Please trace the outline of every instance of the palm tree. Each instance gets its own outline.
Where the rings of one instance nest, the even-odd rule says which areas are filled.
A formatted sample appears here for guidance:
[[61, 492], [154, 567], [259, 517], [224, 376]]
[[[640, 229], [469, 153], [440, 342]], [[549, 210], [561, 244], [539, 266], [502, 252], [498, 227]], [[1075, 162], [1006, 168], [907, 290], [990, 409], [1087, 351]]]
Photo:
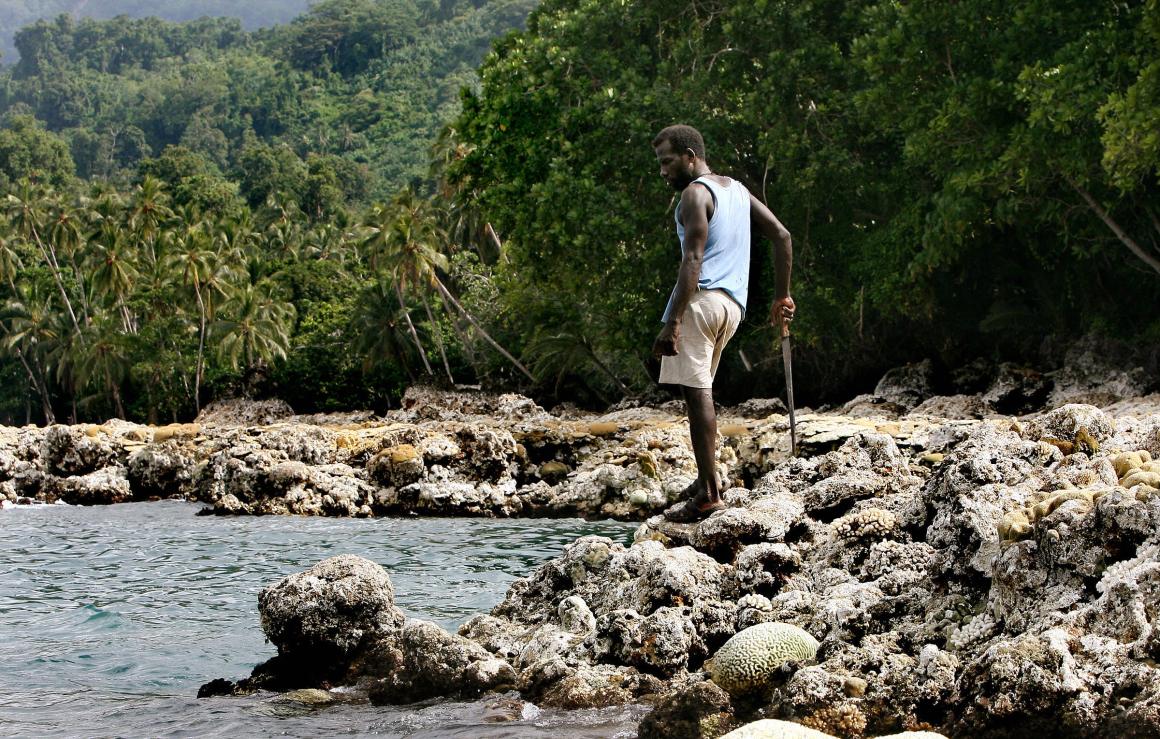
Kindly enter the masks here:
[[402, 367], [412, 381], [416, 378], [407, 360], [403, 345], [406, 340], [402, 338], [405, 308], [393, 308], [396, 286], [387, 280], [379, 279], [360, 295], [353, 314], [352, 325], [355, 336], [353, 350], [362, 356], [364, 373], [380, 362], [393, 360]]
[[146, 176], [134, 190], [129, 217], [129, 225], [135, 236], [142, 242], [152, 241], [164, 223], [173, 218], [169, 195], [164, 190], [164, 184], [153, 176]]
[[379, 265], [402, 285], [416, 287], [422, 295], [433, 287], [446, 303], [454, 307], [479, 333], [485, 340], [529, 379], [535, 381], [530, 372], [513, 356], [504, 349], [462, 305], [447, 288], [438, 275], [440, 271], [446, 272], [448, 268], [447, 257], [439, 250], [446, 241], [446, 234], [438, 225], [436, 214], [430, 202], [417, 197], [413, 191], [408, 189], [400, 193], [392, 204], [394, 213], [389, 232], [375, 243]]
[[193, 390], [195, 410], [200, 413], [200, 391], [204, 367], [204, 358], [207, 332], [210, 318], [209, 305], [206, 294], [206, 285], [213, 280], [218, 269], [216, 253], [212, 250], [209, 238], [200, 226], [200, 222], [191, 223], [187, 222], [180, 232], [172, 235], [171, 247], [166, 262], [171, 273], [178, 276], [181, 285], [192, 288], [198, 309], [198, 349], [195, 372], [195, 381]]
[[50, 359], [62, 338], [57, 319], [60, 314], [54, 310], [51, 295], [43, 294], [34, 282], [28, 287], [23, 296], [11, 298], [0, 313], [1, 340], [4, 349], [15, 354], [19, 357], [40, 397], [46, 424], [55, 423], [55, 415], [52, 408], [50, 391], [48, 385]]
[[291, 324], [295, 316], [295, 310], [293, 304], [277, 299], [273, 294], [273, 283], [267, 279], [256, 284], [245, 282], [233, 291], [222, 306], [222, 313], [228, 317], [214, 322], [214, 333], [218, 338], [218, 350], [221, 357], [236, 369], [243, 360], [245, 369], [252, 369], [259, 360], [271, 361], [285, 358], [289, 349]]
[[[368, 253], [368, 261], [374, 269], [378, 266], [380, 255], [389, 252], [394, 227], [395, 215], [390, 207], [383, 205], [375, 205], [369, 214], [365, 224], [369, 234], [362, 242], [362, 249]], [[402, 282], [392, 276], [391, 281], [394, 286], [394, 292], [410, 336], [418, 352], [428, 376], [434, 374], [411, 318], [403, 293]]]
[[115, 224], [119, 221], [122, 208], [120, 197], [116, 192], [108, 192], [89, 204], [86, 210], [65, 204], [59, 200], [55, 201], [48, 230], [48, 242], [55, 255], [67, 262], [71, 270], [79, 298], [82, 326], [89, 321], [92, 310], [86, 276], [78, 260], [85, 242], [86, 215], [98, 214], [101, 219]]
[[534, 358], [532, 363], [537, 375], [541, 380], [553, 375], [557, 392], [566, 374], [576, 377], [598, 397], [603, 404], [608, 402], [592, 375], [592, 370], [597, 370], [609, 379], [622, 395], [627, 395], [631, 391], [600, 357], [588, 336], [582, 331], [565, 331], [548, 334], [537, 334], [527, 347], [527, 354]]
[[120, 387], [129, 374], [131, 363], [127, 338], [119, 329], [114, 321], [104, 316], [100, 316], [86, 327], [86, 340], [82, 344], [74, 360], [72, 370], [76, 387], [80, 389], [90, 385], [102, 385], [111, 398], [118, 418], [126, 418]]
[[134, 263], [134, 253], [127, 240], [128, 236], [119, 223], [110, 220], [102, 223], [100, 229], [89, 241], [89, 253], [91, 281], [95, 293], [111, 300], [112, 307], [120, 313], [123, 331], [127, 333], [136, 333], [135, 322], [129, 311], [126, 301], [138, 276], [137, 268]]
[[5, 202], [7, 213], [18, 234], [37, 248], [49, 269], [71, 321], [74, 331], [79, 334], [80, 326], [77, 315], [65, 286], [59, 262], [53, 241], [42, 239], [42, 232], [48, 216], [45, 209], [53, 192], [48, 189], [34, 190], [28, 181], [23, 180], [16, 194], [11, 193], [6, 196]]

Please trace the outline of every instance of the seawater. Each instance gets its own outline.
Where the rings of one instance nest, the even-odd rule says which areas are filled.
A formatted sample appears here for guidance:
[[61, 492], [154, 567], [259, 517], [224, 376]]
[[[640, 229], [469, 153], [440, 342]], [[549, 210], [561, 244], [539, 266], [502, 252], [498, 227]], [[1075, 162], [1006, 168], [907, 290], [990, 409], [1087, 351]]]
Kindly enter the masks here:
[[494, 697], [471, 702], [434, 701], [403, 707], [341, 705], [313, 708], [283, 702], [270, 692], [242, 698], [196, 699], [198, 686], [218, 676], [237, 680], [275, 653], [259, 626], [256, 597], [261, 588], [330, 556], [357, 553], [387, 568], [396, 592], [396, 603], [409, 616], [433, 621], [453, 632], [466, 619], [499, 603], [513, 579], [529, 574], [579, 535], [600, 534], [628, 544], [632, 524], [570, 520], [435, 519], [431, 518], [347, 519], [289, 517], [228, 518], [196, 516], [197, 504], [166, 501], [98, 507], [43, 506], [0, 509], [0, 736], [179, 736], [576, 737], [633, 737], [642, 707], [585, 711], [515, 710], [516, 718], [495, 723]]

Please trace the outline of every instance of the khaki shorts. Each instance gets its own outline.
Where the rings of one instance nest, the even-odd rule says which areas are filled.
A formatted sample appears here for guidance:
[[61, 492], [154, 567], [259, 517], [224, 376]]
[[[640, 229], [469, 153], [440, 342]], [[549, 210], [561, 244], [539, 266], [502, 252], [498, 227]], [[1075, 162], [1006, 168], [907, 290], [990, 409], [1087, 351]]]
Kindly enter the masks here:
[[723, 290], [697, 290], [684, 313], [680, 330], [677, 356], [662, 356], [659, 384], [675, 384], [696, 388], [711, 388], [724, 347], [734, 334], [741, 320], [741, 307]]

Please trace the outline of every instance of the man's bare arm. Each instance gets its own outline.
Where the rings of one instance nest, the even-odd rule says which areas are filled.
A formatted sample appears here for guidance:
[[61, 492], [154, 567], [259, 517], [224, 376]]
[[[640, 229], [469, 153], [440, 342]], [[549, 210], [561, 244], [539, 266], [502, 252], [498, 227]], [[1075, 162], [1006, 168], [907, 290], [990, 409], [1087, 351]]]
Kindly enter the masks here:
[[654, 343], [653, 352], [656, 356], [666, 355], [672, 356], [677, 354], [681, 321], [684, 313], [697, 289], [708, 235], [709, 210], [712, 206], [712, 197], [707, 188], [699, 185], [691, 185], [682, 192], [680, 209], [685, 231], [683, 257], [678, 275], [672, 309], [668, 320]]
[[773, 245], [775, 270], [775, 300], [771, 317], [771, 323], [778, 324], [783, 320], [793, 320], [794, 306], [790, 292], [793, 250], [791, 234], [769, 209], [751, 193], [750, 198], [750, 209], [751, 221], [758, 229]]

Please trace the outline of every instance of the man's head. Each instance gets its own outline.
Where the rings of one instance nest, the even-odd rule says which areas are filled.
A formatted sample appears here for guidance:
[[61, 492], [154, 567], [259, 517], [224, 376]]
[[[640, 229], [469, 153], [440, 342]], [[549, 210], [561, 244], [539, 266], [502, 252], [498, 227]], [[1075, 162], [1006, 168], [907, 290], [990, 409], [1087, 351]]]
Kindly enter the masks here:
[[665, 128], [659, 132], [652, 142], [660, 168], [660, 174], [675, 190], [682, 191], [696, 178], [697, 161], [705, 162], [705, 148], [702, 136], [695, 128], [687, 125], [674, 125]]

